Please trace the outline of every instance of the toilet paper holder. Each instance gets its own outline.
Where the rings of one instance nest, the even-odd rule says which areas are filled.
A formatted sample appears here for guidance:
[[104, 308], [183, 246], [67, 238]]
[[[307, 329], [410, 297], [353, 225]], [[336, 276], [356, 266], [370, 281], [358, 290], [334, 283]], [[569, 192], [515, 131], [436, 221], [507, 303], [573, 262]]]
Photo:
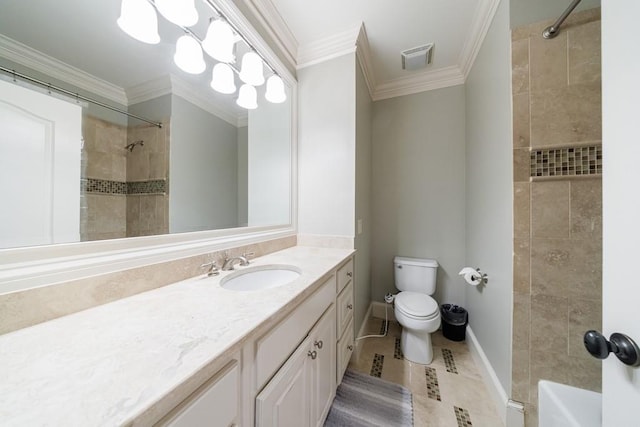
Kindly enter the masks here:
[[480, 268], [464, 267], [459, 273], [459, 275], [463, 276], [464, 280], [469, 284], [473, 286], [484, 285], [488, 283], [489, 278], [486, 273], [482, 272]]

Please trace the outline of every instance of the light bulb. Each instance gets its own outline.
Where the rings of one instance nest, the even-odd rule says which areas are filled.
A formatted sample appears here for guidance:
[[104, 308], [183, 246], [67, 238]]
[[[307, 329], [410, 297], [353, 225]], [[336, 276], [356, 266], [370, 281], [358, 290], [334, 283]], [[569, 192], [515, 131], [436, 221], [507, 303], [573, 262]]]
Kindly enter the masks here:
[[179, 26], [188, 27], [192, 26], [198, 22], [198, 14], [194, 2], [196, 0], [155, 0], [154, 2], [159, 12], [169, 21]]
[[267, 80], [266, 91], [265, 96], [266, 100], [272, 103], [283, 103], [286, 99], [284, 84], [281, 78], [277, 75], [273, 75]]
[[236, 102], [238, 106], [248, 109], [257, 109], [257, 93], [255, 87], [247, 84], [243, 84], [240, 88], [238, 98]]
[[263, 66], [262, 60], [259, 55], [252, 51], [245, 53], [242, 59], [242, 64], [240, 74], [240, 79], [247, 84], [254, 86], [259, 86], [264, 83]]
[[200, 74], [205, 70], [206, 64], [203, 58], [202, 50], [199, 43], [192, 37], [188, 35], [184, 35], [177, 40], [176, 47], [176, 51], [174, 57], [174, 61], [179, 68], [188, 73], [193, 74]]
[[121, 14], [117, 21], [118, 26], [126, 33], [130, 36], [142, 42], [150, 44], [155, 44], [159, 43], [160, 39], [158, 32], [157, 16], [152, 5], [145, 0], [123, 0], [121, 6]]
[[205, 52], [213, 58], [221, 62], [232, 63], [235, 59], [233, 49], [235, 42], [234, 34], [232, 29], [227, 22], [220, 19], [211, 22], [208, 28], [205, 39], [203, 40], [202, 45]]
[[231, 94], [235, 92], [236, 88], [234, 78], [233, 71], [229, 65], [223, 63], [219, 63], [214, 66], [212, 73], [212, 79], [210, 85], [215, 91], [225, 94]]

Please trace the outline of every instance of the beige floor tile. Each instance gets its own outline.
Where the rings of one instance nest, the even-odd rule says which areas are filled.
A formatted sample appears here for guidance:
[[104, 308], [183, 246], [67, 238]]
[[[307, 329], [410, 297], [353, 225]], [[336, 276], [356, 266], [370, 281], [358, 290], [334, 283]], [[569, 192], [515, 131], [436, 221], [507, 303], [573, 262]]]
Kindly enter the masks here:
[[[413, 393], [414, 413], [414, 427], [458, 427], [454, 406], [467, 410], [473, 427], [499, 427], [504, 425], [498, 416], [478, 369], [465, 342], [456, 342], [446, 339], [440, 331], [432, 334], [434, 357], [430, 365], [423, 365], [394, 357], [396, 341], [401, 335], [401, 326], [396, 322], [390, 322], [387, 336], [382, 338], [370, 338], [358, 341], [349, 368], [366, 374], [370, 374], [375, 354], [384, 355], [383, 367], [381, 378], [405, 386]], [[428, 397], [426, 368], [431, 371], [435, 369], [441, 401]], [[381, 328], [382, 320], [373, 318], [368, 321], [365, 330], [368, 334], [378, 334]], [[455, 366], [456, 373], [448, 372], [443, 350], [449, 350], [452, 361], [448, 366]]]

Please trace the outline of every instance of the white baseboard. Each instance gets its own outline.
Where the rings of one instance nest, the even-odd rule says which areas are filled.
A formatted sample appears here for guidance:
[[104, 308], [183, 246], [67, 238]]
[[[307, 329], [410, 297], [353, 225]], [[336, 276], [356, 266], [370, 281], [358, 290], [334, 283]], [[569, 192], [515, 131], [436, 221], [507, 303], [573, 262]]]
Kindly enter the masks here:
[[494, 402], [499, 415], [505, 425], [507, 421], [507, 413], [509, 398], [507, 393], [500, 382], [493, 368], [470, 326], [466, 327], [466, 340], [473, 358], [477, 365], [492, 398]]
[[380, 302], [373, 301], [371, 304], [371, 313], [372, 317], [380, 318], [381, 319], [385, 319], [385, 307], [387, 307], [388, 320], [392, 321], [396, 321], [393, 305]]
[[372, 317], [372, 313], [373, 301], [369, 306], [365, 314], [363, 321], [357, 334], [356, 337], [360, 337], [364, 335], [365, 335], [366, 325], [370, 317]]

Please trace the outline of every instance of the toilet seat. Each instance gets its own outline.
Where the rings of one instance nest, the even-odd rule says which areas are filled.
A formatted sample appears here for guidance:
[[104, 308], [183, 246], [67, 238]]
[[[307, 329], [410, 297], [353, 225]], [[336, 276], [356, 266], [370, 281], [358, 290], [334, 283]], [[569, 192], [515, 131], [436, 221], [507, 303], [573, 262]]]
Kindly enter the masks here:
[[415, 292], [403, 291], [395, 296], [395, 307], [403, 314], [410, 318], [418, 320], [430, 320], [440, 316], [438, 303], [434, 299], [427, 295]]

